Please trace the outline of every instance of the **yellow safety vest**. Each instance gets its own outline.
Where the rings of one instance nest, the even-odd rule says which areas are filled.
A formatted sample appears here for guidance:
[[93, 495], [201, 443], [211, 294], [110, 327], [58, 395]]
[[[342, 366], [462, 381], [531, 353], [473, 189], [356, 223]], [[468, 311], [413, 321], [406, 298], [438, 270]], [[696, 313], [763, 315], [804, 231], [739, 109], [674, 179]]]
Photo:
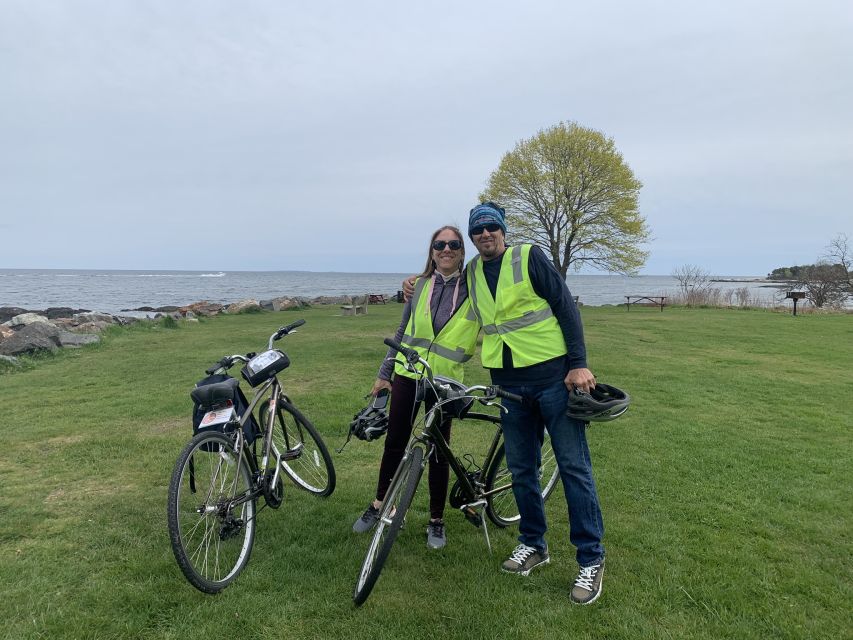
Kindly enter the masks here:
[[522, 367], [536, 364], [567, 354], [567, 348], [561, 329], [547, 301], [537, 295], [530, 281], [529, 270], [529, 256], [532, 245], [516, 245], [508, 248], [503, 255], [497, 287], [497, 299], [493, 297], [486, 280], [481, 257], [477, 256], [471, 260], [468, 266], [468, 289], [473, 308], [484, 330], [481, 358], [483, 366], [487, 368], [503, 368], [503, 344], [507, 344], [511, 350], [514, 367]]
[[[470, 297], [466, 299], [436, 336], [434, 332], [429, 296], [425, 293], [431, 278], [422, 277], [417, 279], [411, 305], [411, 315], [400, 343], [417, 351], [419, 355], [429, 363], [434, 375], [442, 375], [463, 381], [463, 366], [474, 354], [479, 327], [476, 317], [472, 311]], [[408, 371], [398, 362], [395, 366], [396, 374], [411, 378], [417, 377]]]

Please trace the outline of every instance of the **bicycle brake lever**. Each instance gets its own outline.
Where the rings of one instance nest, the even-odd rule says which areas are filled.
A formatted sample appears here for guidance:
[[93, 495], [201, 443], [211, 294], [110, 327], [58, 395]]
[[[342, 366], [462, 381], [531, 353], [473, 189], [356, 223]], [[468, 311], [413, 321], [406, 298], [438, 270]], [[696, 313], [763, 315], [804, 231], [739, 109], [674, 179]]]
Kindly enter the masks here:
[[500, 409], [502, 413], [508, 413], [508, 409], [498, 402], [492, 400], [488, 400], [480, 399], [479, 401], [486, 406], [496, 406]]

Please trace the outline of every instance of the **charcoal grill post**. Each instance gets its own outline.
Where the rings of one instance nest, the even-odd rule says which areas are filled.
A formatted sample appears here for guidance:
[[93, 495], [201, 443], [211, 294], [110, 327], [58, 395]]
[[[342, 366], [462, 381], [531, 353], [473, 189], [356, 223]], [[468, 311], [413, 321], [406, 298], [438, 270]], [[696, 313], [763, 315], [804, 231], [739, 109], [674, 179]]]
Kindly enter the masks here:
[[805, 292], [795, 291], [787, 291], [786, 294], [786, 299], [793, 299], [793, 315], [796, 316], [797, 314], [797, 304], [798, 300], [805, 298]]

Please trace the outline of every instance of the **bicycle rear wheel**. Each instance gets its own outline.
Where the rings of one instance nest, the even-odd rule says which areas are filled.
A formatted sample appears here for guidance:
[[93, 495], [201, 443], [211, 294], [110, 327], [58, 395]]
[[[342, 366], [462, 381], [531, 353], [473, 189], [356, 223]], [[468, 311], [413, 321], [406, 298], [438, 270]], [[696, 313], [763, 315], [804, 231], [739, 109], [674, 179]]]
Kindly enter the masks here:
[[[518, 522], [520, 518], [519, 511], [511, 487], [512, 477], [505, 460], [505, 444], [502, 442], [486, 475], [485, 490], [489, 491], [502, 486], [506, 488], [487, 497], [487, 515], [493, 523], [500, 527], [505, 527]], [[559, 480], [559, 472], [549, 436], [546, 431], [541, 451], [540, 484], [543, 500], [547, 500], [553, 492]]]
[[256, 502], [252, 494], [252, 475], [246, 458], [235, 451], [232, 438], [219, 433], [201, 433], [194, 437], [178, 457], [170, 482], [167, 511], [167, 519], [172, 549], [179, 567], [189, 582], [198, 589], [207, 593], [217, 593], [230, 584], [241, 572], [249, 560], [255, 535]]
[[414, 447], [400, 465], [385, 496], [372, 540], [361, 568], [354, 592], [353, 599], [356, 605], [362, 605], [370, 594], [388, 557], [405, 519], [406, 514], [411, 504], [423, 471], [424, 459], [424, 450], [419, 447]]
[[278, 423], [273, 430], [273, 445], [283, 457], [281, 464], [282, 469], [294, 482], [297, 486], [311, 493], [322, 497], [329, 496], [334, 490], [336, 483], [336, 475], [331, 456], [322, 438], [315, 428], [300, 411], [287, 401], [281, 399], [276, 414]]

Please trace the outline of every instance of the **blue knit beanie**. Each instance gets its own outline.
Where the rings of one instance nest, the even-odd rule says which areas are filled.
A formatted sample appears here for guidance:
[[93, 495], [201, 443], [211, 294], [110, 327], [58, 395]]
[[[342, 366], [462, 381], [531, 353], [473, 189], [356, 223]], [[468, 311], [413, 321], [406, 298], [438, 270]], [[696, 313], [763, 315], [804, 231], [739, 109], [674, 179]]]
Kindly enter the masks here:
[[471, 209], [469, 215], [468, 236], [472, 236], [471, 230], [476, 227], [491, 224], [498, 224], [506, 235], [505, 210], [493, 202], [486, 202], [478, 205]]

